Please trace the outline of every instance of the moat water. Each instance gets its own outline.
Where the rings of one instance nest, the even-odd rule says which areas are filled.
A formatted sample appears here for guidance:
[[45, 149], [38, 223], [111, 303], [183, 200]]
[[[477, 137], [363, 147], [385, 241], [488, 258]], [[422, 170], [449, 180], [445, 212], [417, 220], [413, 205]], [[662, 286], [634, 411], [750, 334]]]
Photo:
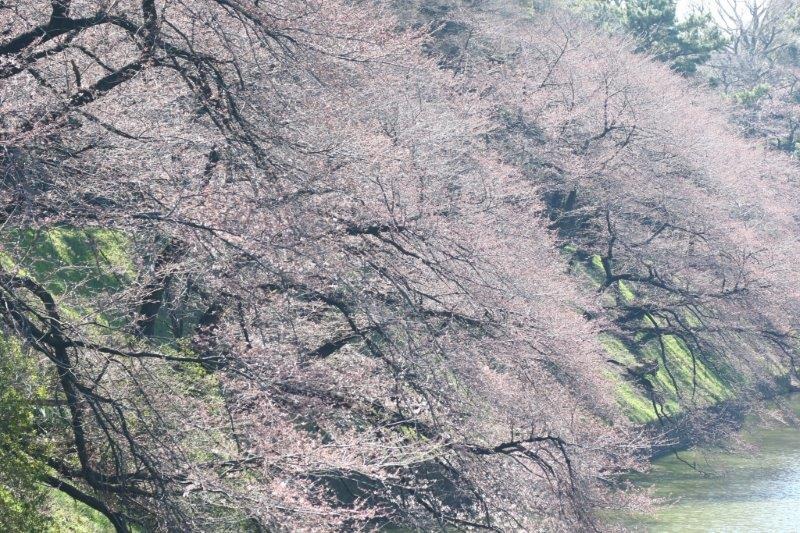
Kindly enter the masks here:
[[[787, 426], [776, 422], [752, 424], [740, 435], [747, 447], [735, 446], [729, 451], [716, 448], [688, 450], [656, 460], [650, 472], [635, 479], [638, 485], [652, 488], [653, 495], [662, 502], [653, 512], [637, 516], [625, 521], [625, 525], [641, 531], [690, 533], [697, 532], [800, 532], [800, 428]], [[789, 400], [796, 412], [800, 415], [800, 394]]]

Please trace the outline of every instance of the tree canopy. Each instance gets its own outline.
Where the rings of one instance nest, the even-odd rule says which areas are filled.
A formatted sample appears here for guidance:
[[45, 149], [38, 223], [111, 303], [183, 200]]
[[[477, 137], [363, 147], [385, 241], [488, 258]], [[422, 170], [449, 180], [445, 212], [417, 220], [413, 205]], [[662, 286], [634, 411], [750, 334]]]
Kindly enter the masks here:
[[725, 42], [701, 15], [676, 23], [674, 2], [618, 4], [617, 9], [636, 38], [608, 34], [558, 6], [531, 8], [507, 2], [394, 2], [214, 0], [4, 0], [0, 5], [0, 429], [0, 527], [37, 529], [55, 490], [102, 515], [116, 531], [417, 530], [593, 530], [601, 528], [598, 509], [638, 505], [624, 490], [622, 474], [636, 468], [653, 448], [680, 438], [710, 439], [717, 430], [714, 406], [772, 396], [796, 378], [798, 313], [796, 165], [792, 159], [738, 135], [718, 97], [674, 72], [690, 74]]

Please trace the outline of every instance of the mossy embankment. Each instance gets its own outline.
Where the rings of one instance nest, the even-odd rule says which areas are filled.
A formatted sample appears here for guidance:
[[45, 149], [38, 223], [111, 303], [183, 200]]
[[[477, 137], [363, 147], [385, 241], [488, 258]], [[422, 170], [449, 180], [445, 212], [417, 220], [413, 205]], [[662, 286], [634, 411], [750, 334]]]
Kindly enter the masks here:
[[[175, 356], [194, 356], [189, 338], [175, 333], [174, 316], [168, 316], [163, 306], [156, 317], [153, 336], [145, 338], [130, 327], [135, 321], [137, 296], [148, 283], [148, 259], [140, 256], [151, 248], [120, 231], [99, 228], [79, 229], [61, 226], [34, 230], [8, 230], [0, 234], [0, 268], [6, 276], [32, 279], [52, 295], [62, 318], [79, 328], [79, 334], [99, 344], [108, 343]], [[59, 398], [46, 391], [58, 390], [55, 367], [29, 355], [23, 345], [12, 337], [0, 336], [0, 493], [0, 530], [68, 532], [111, 532], [115, 529], [104, 515], [41, 481], [44, 477], [61, 478], [46, 460], [57, 452], [62, 433], [70, 431]], [[225, 408], [218, 377], [201, 363], [185, 362], [179, 365], [151, 364], [149, 373], [177, 396], [200, 398], [213, 414], [220, 415]], [[230, 437], [215, 430], [182, 431], [188, 460], [202, 462], [222, 458], [234, 447]], [[185, 333], [193, 331], [201, 313], [189, 299], [178, 312]], [[159, 416], [154, 412], [140, 411], [138, 416]], [[36, 311], [38, 303], [31, 298], [30, 306]]]
[[[733, 428], [740, 426], [745, 418], [745, 407], [752, 398], [742, 398], [741, 391], [749, 389], [745, 379], [723, 360], [708, 358], [694, 350], [678, 335], [658, 332], [663, 326], [656, 317], [645, 314], [639, 319], [640, 329], [634, 332], [604, 331], [599, 339], [610, 364], [606, 377], [615, 384], [616, 400], [622, 411], [631, 422], [668, 432], [670, 444], [653, 448], [653, 456], [658, 456], [676, 449], [689, 446], [696, 440], [702, 440], [705, 435], [691, 434], [699, 429], [689, 419], [689, 412], [704, 413], [718, 424]], [[601, 256], [582, 253], [571, 245], [562, 248], [569, 259], [572, 273], [596, 290], [602, 286], [606, 276]], [[601, 303], [606, 308], [635, 306], [639, 298], [633, 285], [619, 279], [602, 292]], [[775, 385], [772, 394], [793, 392], [787, 381], [788, 368], [773, 364], [769, 370]], [[694, 324], [697, 319], [687, 312], [685, 318], [687, 323]]]
[[[54, 474], [42, 458], [50, 455], [51, 436], [40, 434], [39, 428], [44, 424], [58, 423], [58, 414], [46, 392], [46, 382], [55, 378], [44, 368], [36, 365], [33, 358], [24, 357], [22, 345], [10, 338], [0, 337], [0, 411], [0, 441], [1, 449], [0, 484], [0, 529], [61, 532], [97, 533], [115, 531], [108, 520], [99, 512], [57, 490], [38, 483], [41, 476]], [[129, 242], [122, 233], [105, 229], [79, 230], [61, 227], [43, 230], [5, 231], [0, 239], [0, 266], [7, 274], [28, 277], [40, 283], [59, 300], [68, 293], [81, 295], [73, 301], [87, 302], [80, 306], [61, 306], [60, 312], [68, 318], [89, 317], [100, 328], [112, 318], [92, 309], [90, 302], [104, 294], [122, 290], [136, 275], [128, 250]]]

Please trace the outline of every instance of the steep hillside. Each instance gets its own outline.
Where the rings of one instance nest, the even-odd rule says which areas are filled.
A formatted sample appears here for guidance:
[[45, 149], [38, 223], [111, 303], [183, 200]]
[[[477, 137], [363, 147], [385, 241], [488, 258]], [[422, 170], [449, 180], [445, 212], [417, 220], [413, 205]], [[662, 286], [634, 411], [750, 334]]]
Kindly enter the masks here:
[[352, 2], [211, 0], [193, 2], [56, 0], [0, 3], [0, 233], [1, 405], [0, 474], [0, 529], [64, 528], [60, 522], [106, 520], [117, 531], [219, 531], [401, 529], [589, 530], [602, 528], [597, 510], [637, 504], [619, 487], [620, 475], [641, 465], [656, 445], [711, 438], [726, 427], [713, 415], [720, 404], [744, 405], [786, 390], [796, 377], [798, 188], [794, 161], [738, 136], [728, 122], [728, 105], [637, 50], [635, 42], [612, 36], [565, 10], [512, 2]]

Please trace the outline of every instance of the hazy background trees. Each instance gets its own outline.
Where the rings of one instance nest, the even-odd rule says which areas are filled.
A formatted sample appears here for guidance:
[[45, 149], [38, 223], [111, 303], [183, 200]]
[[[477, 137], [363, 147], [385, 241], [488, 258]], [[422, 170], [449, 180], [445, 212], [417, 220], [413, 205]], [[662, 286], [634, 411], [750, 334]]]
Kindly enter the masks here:
[[722, 92], [735, 107], [730, 113], [745, 135], [766, 141], [771, 146], [792, 153], [796, 150], [797, 121], [798, 15], [798, 4], [791, 0], [717, 0], [684, 4], [681, 14], [676, 1], [644, 1], [640, 2], [582, 1], [572, 3], [573, 10], [586, 16], [612, 32], [629, 34], [636, 39], [635, 49], [670, 64], [673, 69], [686, 75], [698, 74], [692, 79], [699, 83], [705, 83]]
[[708, 64], [708, 72], [712, 85], [718, 87], [738, 104], [736, 119], [746, 134], [763, 140], [776, 148], [792, 153], [796, 151], [798, 120], [798, 94], [797, 89], [798, 57], [798, 7], [795, 2], [783, 1], [766, 2], [754, 1], [719, 2], [716, 6], [719, 24], [728, 37], [728, 45]]

